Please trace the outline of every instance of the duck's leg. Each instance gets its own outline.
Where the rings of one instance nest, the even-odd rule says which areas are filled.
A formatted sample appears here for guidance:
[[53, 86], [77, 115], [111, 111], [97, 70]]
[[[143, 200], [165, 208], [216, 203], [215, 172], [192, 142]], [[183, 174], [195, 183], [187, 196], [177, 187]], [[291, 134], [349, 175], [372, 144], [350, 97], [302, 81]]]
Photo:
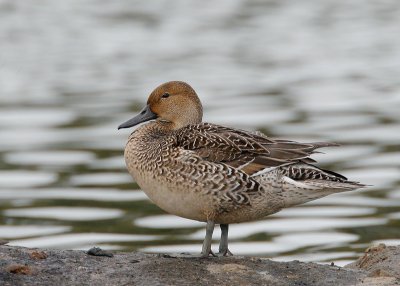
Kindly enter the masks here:
[[217, 256], [212, 252], [211, 248], [212, 236], [214, 230], [215, 224], [215, 222], [208, 219], [206, 229], [206, 234], [205, 238], [203, 242], [202, 253], [202, 257], [207, 257], [211, 254], [213, 256]]
[[221, 238], [219, 248], [219, 254], [221, 254], [224, 256], [231, 256], [233, 255], [228, 248], [228, 233], [229, 225], [227, 224], [222, 224], [220, 225], [221, 231]]

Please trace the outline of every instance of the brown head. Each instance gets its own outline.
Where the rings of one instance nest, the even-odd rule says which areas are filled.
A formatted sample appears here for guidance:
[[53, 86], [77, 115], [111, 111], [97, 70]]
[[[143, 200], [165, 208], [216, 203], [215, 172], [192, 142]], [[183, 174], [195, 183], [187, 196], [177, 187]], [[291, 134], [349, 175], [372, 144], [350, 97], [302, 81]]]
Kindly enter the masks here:
[[163, 124], [174, 130], [178, 129], [190, 124], [201, 123], [203, 114], [201, 103], [196, 93], [191, 86], [184, 82], [178, 81], [171, 81], [158, 86], [150, 95], [147, 102], [147, 106], [135, 117], [120, 125], [117, 129], [132, 127], [138, 124], [151, 120], [155, 120], [161, 124]]

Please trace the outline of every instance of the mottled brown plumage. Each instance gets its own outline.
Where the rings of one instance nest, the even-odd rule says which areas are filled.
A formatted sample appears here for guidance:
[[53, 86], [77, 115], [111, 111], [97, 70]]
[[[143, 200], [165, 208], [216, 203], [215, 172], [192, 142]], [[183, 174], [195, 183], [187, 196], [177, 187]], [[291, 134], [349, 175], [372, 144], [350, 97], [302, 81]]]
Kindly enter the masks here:
[[203, 255], [207, 256], [212, 253], [210, 248], [212, 231], [215, 222], [221, 224], [222, 233], [220, 252], [225, 255], [230, 254], [227, 242], [228, 224], [260, 219], [283, 208], [304, 203], [334, 193], [356, 189], [364, 186], [356, 182], [349, 181], [343, 176], [334, 172], [320, 169], [312, 164], [316, 162], [310, 157], [318, 148], [338, 145], [333, 143], [302, 143], [286, 140], [273, 140], [258, 132], [250, 132], [202, 122], [202, 106], [195, 92], [188, 84], [181, 82], [168, 82], [158, 87], [151, 93], [146, 108], [136, 117], [122, 124], [120, 128], [131, 127], [148, 121], [132, 133], [125, 148], [125, 159], [129, 172], [152, 201], [167, 212], [187, 218], [207, 222], [207, 234], [203, 246]]

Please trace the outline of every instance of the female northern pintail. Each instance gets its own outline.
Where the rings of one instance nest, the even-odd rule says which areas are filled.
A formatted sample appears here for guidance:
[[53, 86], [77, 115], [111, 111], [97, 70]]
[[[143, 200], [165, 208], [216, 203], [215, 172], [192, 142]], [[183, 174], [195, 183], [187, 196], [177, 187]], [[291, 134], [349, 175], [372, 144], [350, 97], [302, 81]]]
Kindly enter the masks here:
[[282, 209], [301, 204], [335, 193], [354, 190], [365, 186], [357, 182], [349, 181], [342, 175], [316, 167], [310, 156], [318, 148], [338, 145], [333, 143], [300, 143], [293, 141], [269, 138], [259, 132], [255, 133], [202, 122], [202, 105], [195, 91], [187, 83], [176, 81], [161, 84], [150, 95], [146, 107], [135, 117], [120, 125], [118, 129], [131, 127], [147, 122], [139, 127], [130, 135], [125, 150], [125, 161], [130, 174], [152, 201], [166, 212], [190, 219], [207, 222], [205, 239], [203, 243], [202, 256], [214, 255], [210, 248], [215, 223], [219, 224], [222, 232], [219, 248], [221, 255], [231, 255], [228, 246], [228, 224], [261, 219]]

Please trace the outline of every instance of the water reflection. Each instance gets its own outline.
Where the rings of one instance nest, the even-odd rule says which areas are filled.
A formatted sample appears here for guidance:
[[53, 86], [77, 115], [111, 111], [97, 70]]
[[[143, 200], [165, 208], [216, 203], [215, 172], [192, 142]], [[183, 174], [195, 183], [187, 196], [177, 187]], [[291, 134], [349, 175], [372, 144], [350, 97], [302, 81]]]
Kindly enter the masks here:
[[94, 208], [80, 207], [38, 207], [36, 208], [30, 208], [8, 209], [4, 210], [3, 214], [8, 217], [42, 218], [47, 219], [54, 219], [66, 221], [88, 221], [110, 219], [114, 219], [120, 217], [124, 214], [123, 211], [116, 209]]
[[95, 157], [93, 153], [89, 152], [77, 151], [64, 151], [62, 150], [52, 151], [35, 151], [15, 152], [11, 152], [7, 153], [4, 157], [4, 161], [9, 164], [24, 165], [35, 165], [47, 167], [62, 166], [69, 167], [72, 165], [85, 164], [93, 161]]
[[60, 233], [71, 231], [71, 227], [67, 226], [57, 226], [35, 225], [30, 225], [26, 224], [24, 225], [10, 225], [6, 226], [4, 225], [0, 226], [1, 237], [7, 239], [13, 239], [25, 237], [36, 236], [45, 236]]
[[134, 235], [120, 234], [98, 233], [75, 233], [73, 234], [66, 234], [53, 236], [49, 235], [41, 237], [35, 238], [15, 240], [7, 244], [16, 245], [27, 247], [41, 247], [54, 248], [67, 249], [76, 248], [82, 249], [84, 245], [93, 245], [105, 242], [112, 242], [116, 243], [121, 242], [149, 241], [159, 238], [157, 236], [145, 235]]
[[[263, 233], [285, 233], [322, 230], [341, 229], [385, 224], [388, 220], [384, 218], [302, 218], [290, 217], [292, 218], [280, 219], [271, 219], [263, 221], [252, 222], [240, 224], [234, 224], [230, 226], [229, 233], [230, 238], [234, 239], [239, 238], [245, 238], [254, 234]], [[204, 238], [204, 230], [199, 230], [190, 236], [195, 239], [200, 239]], [[216, 228], [215, 233], [215, 237], [220, 237], [220, 230]]]
[[[168, 2], [168, 17], [165, 17], [165, 3], [161, 1], [114, 1], [106, 3], [95, 1], [68, 1], [67, 5], [57, 1], [44, 1], [40, 8], [32, 1], [1, 1], [0, 6], [0, 221], [0, 238], [10, 240], [12, 245], [77, 249], [86, 249], [96, 244], [109, 249], [154, 251], [199, 252], [204, 233], [204, 224], [167, 215], [152, 204], [126, 172], [122, 151], [130, 131], [117, 132], [116, 127], [140, 109], [151, 89], [168, 80], [186, 80], [196, 88], [204, 105], [205, 120], [251, 130], [261, 129], [270, 136], [305, 141], [332, 141], [341, 143], [342, 147], [323, 150], [326, 154], [314, 154], [321, 165], [341, 172], [348, 177], [373, 185], [365, 190], [326, 197], [302, 207], [285, 210], [265, 220], [230, 226], [233, 253], [269, 256], [278, 260], [333, 261], [338, 264], [354, 259], [370, 244], [382, 242], [399, 244], [400, 176], [400, 116], [400, 43], [398, 14], [400, 1], [259, 1], [239, 0], [208, 3], [180, 1]], [[221, 235], [217, 227], [214, 238]]]
[[44, 189], [33, 189], [28, 190], [24, 189], [12, 190], [0, 190], [0, 199], [4, 202], [8, 200], [18, 199], [41, 200], [49, 199], [54, 200], [82, 200], [99, 201], [110, 202], [139, 201], [148, 200], [147, 196], [141, 191], [124, 191], [116, 189], [84, 188], [46, 188]]
[[[323, 245], [326, 247], [338, 247], [350, 242], [357, 241], [359, 236], [342, 233], [314, 233], [310, 232], [308, 233], [295, 233], [279, 236], [270, 241], [258, 242], [232, 242], [229, 247], [232, 252], [238, 255], [245, 255], [247, 254], [263, 256], [267, 255], [268, 256], [272, 254], [289, 252], [294, 250], [307, 247]], [[193, 244], [187, 244], [182, 247], [182, 245], [156, 246], [143, 248], [142, 251], [153, 252], [164, 252], [175, 253], [184, 252], [195, 253], [199, 251], [200, 246]], [[211, 248], [217, 250], [219, 245], [215, 244]]]
[[88, 185], [96, 185], [100, 186], [105, 185], [113, 185], [127, 183], [131, 183], [132, 181], [131, 177], [129, 174], [119, 173], [96, 173], [92, 174], [73, 175], [70, 180], [71, 185], [83, 186]]
[[49, 185], [56, 182], [58, 176], [54, 173], [39, 171], [17, 170], [11, 170], [13, 171], [5, 170], [0, 170], [0, 184], [2, 187], [13, 188], [36, 187], [40, 186]]

